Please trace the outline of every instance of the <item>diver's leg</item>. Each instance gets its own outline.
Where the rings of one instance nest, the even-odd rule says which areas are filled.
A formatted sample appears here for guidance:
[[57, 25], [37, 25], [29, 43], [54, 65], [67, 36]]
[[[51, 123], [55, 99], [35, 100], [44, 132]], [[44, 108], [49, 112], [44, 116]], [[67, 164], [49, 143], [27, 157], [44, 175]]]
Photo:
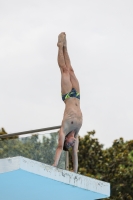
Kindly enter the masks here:
[[58, 50], [58, 57], [57, 61], [58, 59], [58, 64], [60, 68], [61, 72], [62, 72], [65, 67], [66, 69], [65, 59], [64, 58], [63, 49], [64, 39], [65, 35], [63, 31], [62, 33], [60, 33], [58, 37], [58, 41], [57, 46], [59, 47]]
[[66, 66], [69, 70], [74, 71], [71, 65], [71, 63], [70, 58], [68, 53], [67, 46], [66, 33], [64, 36], [64, 41], [63, 50], [65, 62]]
[[80, 89], [79, 82], [75, 74], [71, 64], [70, 58], [68, 52], [67, 47], [66, 34], [64, 38], [64, 43], [63, 50], [65, 63], [68, 70], [69, 70], [70, 78], [72, 84], [72, 88], [75, 88], [77, 92], [80, 92]]
[[63, 33], [61, 33], [60, 35], [59, 33], [57, 46], [59, 47], [58, 50], [58, 64], [60, 68], [61, 74], [61, 90], [62, 94], [65, 94], [71, 91], [72, 87], [71, 81], [70, 80], [70, 76], [68, 68], [66, 66], [64, 55], [63, 51], [63, 47], [65, 34]]

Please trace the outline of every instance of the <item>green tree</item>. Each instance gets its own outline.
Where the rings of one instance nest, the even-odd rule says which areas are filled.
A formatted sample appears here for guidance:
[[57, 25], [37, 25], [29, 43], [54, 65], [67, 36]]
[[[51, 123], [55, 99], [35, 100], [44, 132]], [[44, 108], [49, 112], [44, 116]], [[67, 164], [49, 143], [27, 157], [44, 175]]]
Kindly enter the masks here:
[[107, 181], [111, 183], [111, 191], [112, 195], [110, 199], [123, 200], [132, 200], [133, 198], [133, 162], [130, 156], [133, 149], [133, 140], [126, 142], [124, 142], [123, 138], [121, 138], [119, 139], [114, 141], [112, 147], [103, 151], [104, 153], [103, 162], [101, 168], [103, 165], [102, 180]]
[[[84, 175], [98, 179], [112, 183], [111, 184], [111, 195], [110, 200], [133, 200], [133, 147], [133, 140], [125, 142], [124, 142], [123, 138], [114, 141], [112, 147], [105, 149], [104, 149], [102, 144], [100, 144], [97, 138], [94, 138], [95, 132], [96, 131], [91, 131], [93, 132], [89, 132], [83, 137], [79, 137], [79, 173], [83, 174]], [[72, 164], [71, 153], [70, 151], [70, 169], [72, 168]]]
[[[54, 132], [56, 133], [46, 134], [49, 136], [47, 137], [44, 135], [42, 139], [43, 140], [40, 140], [38, 134], [32, 135], [31, 137], [19, 138], [13, 138], [5, 139], [0, 140], [0, 158], [4, 158], [18, 156], [22, 156], [28, 158], [48, 164], [53, 164], [53, 163], [55, 152], [57, 145], [58, 133]], [[63, 151], [58, 167], [60, 168], [64, 168], [65, 166], [65, 154]]]
[[0, 136], [1, 135], [7, 134], [7, 133], [4, 128], [1, 128], [0, 132]]

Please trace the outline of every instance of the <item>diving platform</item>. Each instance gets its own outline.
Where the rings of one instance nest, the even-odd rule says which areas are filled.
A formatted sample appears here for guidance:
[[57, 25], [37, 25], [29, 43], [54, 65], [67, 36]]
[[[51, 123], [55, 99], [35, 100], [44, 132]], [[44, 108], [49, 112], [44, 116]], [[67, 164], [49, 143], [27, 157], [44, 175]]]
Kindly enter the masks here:
[[69, 200], [87, 200], [102, 199], [106, 198], [110, 196], [110, 184], [108, 183], [91, 178], [72, 172], [45, 164], [37, 161], [26, 158], [21, 156], [5, 158], [0, 159], [0, 200]]

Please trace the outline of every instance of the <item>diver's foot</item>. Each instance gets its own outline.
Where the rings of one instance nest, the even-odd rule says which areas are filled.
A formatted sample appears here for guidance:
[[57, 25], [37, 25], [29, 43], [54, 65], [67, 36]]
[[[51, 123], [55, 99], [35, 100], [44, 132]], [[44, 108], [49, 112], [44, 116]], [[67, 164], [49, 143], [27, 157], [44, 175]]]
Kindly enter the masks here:
[[60, 33], [58, 37], [58, 41], [57, 46], [59, 47], [63, 47], [64, 44], [65, 32], [61, 32], [63, 33]]

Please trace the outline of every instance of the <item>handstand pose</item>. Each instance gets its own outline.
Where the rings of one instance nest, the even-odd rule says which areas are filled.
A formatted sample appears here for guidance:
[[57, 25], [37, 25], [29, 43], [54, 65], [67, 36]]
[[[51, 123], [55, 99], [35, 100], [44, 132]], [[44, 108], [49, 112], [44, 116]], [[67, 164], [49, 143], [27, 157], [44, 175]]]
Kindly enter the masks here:
[[58, 50], [58, 63], [61, 73], [61, 84], [62, 100], [64, 101], [65, 105], [65, 109], [63, 118], [60, 130], [59, 131], [59, 137], [58, 144], [55, 156], [55, 160], [53, 166], [57, 166], [62, 152], [62, 150], [68, 151], [69, 148], [72, 147], [72, 151], [73, 169], [74, 172], [77, 172], [78, 166], [78, 158], [77, 154], [78, 148], [78, 133], [82, 125], [82, 114], [80, 108], [80, 92], [79, 83], [74, 73], [74, 71], [71, 65], [67, 49], [66, 35], [63, 31], [58, 37], [58, 41], [57, 45], [59, 49]]

